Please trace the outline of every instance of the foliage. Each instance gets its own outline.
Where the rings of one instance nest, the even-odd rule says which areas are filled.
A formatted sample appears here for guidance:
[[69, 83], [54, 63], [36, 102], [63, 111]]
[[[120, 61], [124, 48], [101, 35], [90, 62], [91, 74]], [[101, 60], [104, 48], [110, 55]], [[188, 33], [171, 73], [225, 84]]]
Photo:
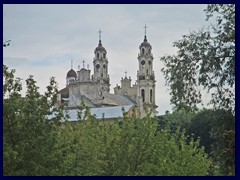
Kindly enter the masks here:
[[174, 47], [178, 48], [177, 55], [171, 56], [165, 56], [161, 57], [161, 61], [163, 61], [166, 67], [162, 69], [166, 80], [166, 84], [170, 86], [171, 90], [171, 103], [178, 107], [190, 106], [191, 107], [196, 108], [198, 104], [202, 102], [202, 96], [201, 91], [205, 88], [212, 97], [209, 103], [213, 104], [215, 108], [223, 108], [235, 112], [235, 5], [231, 4], [226, 4], [222, 5], [218, 5], [208, 5], [205, 11], [207, 16], [207, 20], [212, 17], [216, 17], [216, 23], [210, 27], [201, 29], [201, 30], [192, 32], [188, 35], [184, 35], [182, 39], [174, 42]]
[[[50, 84], [47, 88], [47, 92], [43, 95], [39, 94], [37, 85], [32, 76], [27, 79], [27, 90], [26, 97], [22, 98], [19, 93], [22, 84], [14, 79], [14, 72], [9, 70], [4, 66], [4, 140], [4, 175], [113, 175], [207, 175], [211, 162], [208, 158], [203, 148], [199, 146], [199, 140], [194, 141], [193, 138], [188, 144], [184, 131], [171, 132], [167, 128], [157, 131], [157, 119], [148, 117], [139, 120], [135, 117], [128, 117], [124, 112], [124, 119], [117, 121], [97, 120], [96, 117], [91, 115], [88, 108], [83, 104], [80, 108], [77, 122], [68, 122], [61, 108], [55, 108], [57, 88], [54, 78], [51, 78]], [[59, 121], [65, 119], [65, 122]]]
[[204, 149], [199, 147], [199, 140], [195, 141], [192, 139], [188, 144], [184, 132], [177, 131], [176, 133], [171, 133], [167, 128], [157, 133], [157, 120], [149, 117], [142, 119], [137, 119], [130, 117], [124, 117], [121, 123], [117, 122], [112, 123], [106, 122], [101, 122], [93, 116], [89, 115], [85, 120], [81, 120], [75, 124], [67, 123], [61, 134], [59, 139], [62, 144], [65, 159], [63, 163], [63, 169], [67, 170], [61, 175], [108, 175], [112, 176], [121, 175], [127, 176], [146, 175], [207, 175], [211, 162], [204, 151]]
[[56, 96], [57, 89], [55, 80], [52, 77], [50, 84], [47, 88], [48, 90], [44, 96], [39, 94], [38, 89], [32, 76], [31, 76], [26, 80], [27, 86], [26, 98], [22, 98], [19, 92], [21, 89], [21, 83], [18, 78], [14, 79], [14, 70], [8, 71], [8, 67], [4, 66], [4, 83], [3, 94], [5, 98], [3, 104], [3, 112], [4, 126], [3, 130], [4, 158], [4, 175], [48, 175], [52, 174], [57, 163], [55, 163], [53, 156], [55, 156], [54, 147], [56, 139], [55, 133], [59, 126], [59, 122], [57, 119], [54, 121], [49, 121], [46, 116], [51, 113], [50, 110], [54, 103]]
[[[175, 42], [173, 44], [178, 50], [176, 55], [170, 56], [164, 56], [159, 59], [164, 62], [166, 67], [162, 68], [166, 80], [166, 84], [170, 86], [171, 102], [178, 109], [197, 109], [197, 105], [202, 104], [202, 92], [206, 92], [211, 96], [208, 103], [213, 105], [214, 109], [220, 111], [221, 117], [216, 115], [211, 121], [216, 124], [211, 127], [211, 138], [215, 143], [213, 152], [218, 160], [220, 164], [221, 173], [224, 175], [235, 175], [235, 136], [235, 126], [234, 128], [235, 118], [235, 4], [210, 4], [205, 10], [207, 21], [211, 18], [215, 17], [215, 23], [206, 28], [191, 32], [187, 35], [184, 35], [182, 39]], [[200, 123], [204, 124], [204, 115], [202, 114], [200, 118], [202, 122]]]
[[171, 113], [167, 114], [164, 116], [164, 120], [166, 124], [165, 126], [170, 128], [171, 131], [174, 132], [179, 128], [182, 130], [183, 129], [187, 129], [188, 127], [191, 123], [192, 119], [195, 115], [198, 112], [194, 111], [189, 111], [182, 108], [183, 109], [175, 110]]
[[158, 129], [163, 129], [169, 127], [172, 133], [177, 129], [181, 130], [185, 129], [187, 137], [193, 137], [195, 141], [199, 139], [200, 141], [200, 146], [204, 147], [204, 151], [210, 155], [214, 163], [211, 171], [211, 175], [235, 175], [235, 125], [235, 118], [230, 111], [222, 110], [203, 109], [195, 112], [193, 111], [190, 112], [183, 109], [179, 110], [176, 110], [163, 116], [158, 119], [160, 123]]

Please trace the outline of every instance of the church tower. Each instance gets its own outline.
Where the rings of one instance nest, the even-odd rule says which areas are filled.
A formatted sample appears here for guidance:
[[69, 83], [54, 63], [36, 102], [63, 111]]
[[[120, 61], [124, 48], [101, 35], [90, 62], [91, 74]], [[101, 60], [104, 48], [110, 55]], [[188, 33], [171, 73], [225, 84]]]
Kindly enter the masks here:
[[108, 62], [107, 53], [106, 49], [102, 46], [101, 39], [101, 30], [99, 30], [99, 43], [94, 52], [95, 56], [93, 60], [93, 65], [94, 69], [93, 80], [97, 82], [98, 82], [99, 87], [99, 91], [104, 92], [109, 92], [110, 90], [110, 81], [108, 73]]
[[155, 103], [155, 77], [153, 69], [153, 58], [154, 60], [151, 50], [153, 49], [152, 48], [149, 42], [148, 44], [146, 33], [146, 25], [145, 28], [145, 33], [144, 40], [139, 47], [140, 53], [139, 51], [138, 57], [139, 69], [137, 72], [137, 104], [141, 114], [140, 116], [143, 117], [145, 116], [147, 112], [152, 112], [152, 115], [155, 115], [157, 113], [156, 110], [157, 107]]

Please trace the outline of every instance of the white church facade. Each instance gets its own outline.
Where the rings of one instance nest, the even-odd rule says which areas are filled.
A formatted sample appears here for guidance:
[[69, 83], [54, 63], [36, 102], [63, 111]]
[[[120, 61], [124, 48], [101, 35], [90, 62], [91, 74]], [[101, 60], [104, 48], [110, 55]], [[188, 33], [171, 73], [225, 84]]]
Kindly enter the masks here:
[[147, 40], [146, 31], [145, 27], [145, 33], [144, 40], [139, 47], [138, 62], [137, 79], [134, 85], [131, 84], [131, 78], [122, 78], [121, 82], [121, 86], [114, 87], [114, 94], [110, 92], [110, 77], [108, 73], [108, 65], [109, 61], [107, 57], [107, 51], [103, 46], [101, 40], [101, 32], [99, 32], [99, 42], [94, 51], [93, 66], [93, 73], [91, 76], [91, 69], [83, 67], [78, 69], [77, 72], [72, 69], [68, 71], [66, 78], [66, 88], [59, 90], [59, 100], [65, 103], [71, 119], [73, 122], [77, 118], [76, 113], [82, 101], [90, 108], [90, 112], [99, 119], [103, 118], [112, 120], [115, 119], [122, 118], [123, 110], [129, 114], [135, 113], [136, 116], [141, 118], [146, 116], [148, 112], [152, 116], [157, 115], [155, 100], [155, 85], [156, 81], [153, 69], [153, 62], [152, 47]]

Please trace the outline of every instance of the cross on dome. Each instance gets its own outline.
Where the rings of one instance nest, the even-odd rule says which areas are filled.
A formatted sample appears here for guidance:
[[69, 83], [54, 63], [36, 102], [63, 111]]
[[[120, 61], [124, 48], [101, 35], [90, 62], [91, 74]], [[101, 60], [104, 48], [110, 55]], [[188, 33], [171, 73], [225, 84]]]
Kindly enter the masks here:
[[144, 26], [145, 30], [145, 35], [146, 37], [146, 32], [147, 26], [146, 25]]
[[85, 64], [84, 66], [85, 60], [82, 61], [83, 65], [83, 68], [85, 68]]
[[101, 32], [102, 32], [100, 28], [99, 27], [99, 32], [98, 30], [99, 36], [99, 41], [101, 41]]

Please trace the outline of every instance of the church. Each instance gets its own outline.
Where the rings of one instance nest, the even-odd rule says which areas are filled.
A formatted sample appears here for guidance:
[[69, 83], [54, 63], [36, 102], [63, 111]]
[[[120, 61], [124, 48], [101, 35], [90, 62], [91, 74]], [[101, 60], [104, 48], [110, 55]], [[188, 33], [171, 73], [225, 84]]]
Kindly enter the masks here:
[[140, 118], [145, 117], [149, 112], [151, 116], [157, 115], [155, 100], [155, 85], [156, 81], [153, 69], [153, 62], [152, 47], [147, 39], [146, 32], [146, 26], [145, 28], [145, 34], [143, 42], [139, 45], [138, 62], [137, 79], [135, 84], [131, 85], [131, 78], [126, 77], [121, 79], [121, 86], [117, 85], [114, 88], [114, 94], [110, 92], [110, 77], [108, 73], [108, 63], [111, 63], [111, 60], [108, 60], [107, 52], [101, 41], [101, 31], [99, 31], [99, 41], [97, 46], [94, 51], [93, 64], [93, 73], [91, 76], [91, 71], [88, 66], [86, 69], [83, 63], [83, 67], [78, 69], [77, 72], [71, 68], [67, 73], [66, 78], [66, 87], [60, 90], [58, 96], [58, 103], [65, 103], [65, 108], [68, 112], [70, 117], [69, 121], [77, 121], [77, 114], [79, 107], [82, 102], [90, 108], [90, 113], [98, 119], [115, 120], [123, 117], [123, 111], [129, 115], [135, 114], [135, 116]]

